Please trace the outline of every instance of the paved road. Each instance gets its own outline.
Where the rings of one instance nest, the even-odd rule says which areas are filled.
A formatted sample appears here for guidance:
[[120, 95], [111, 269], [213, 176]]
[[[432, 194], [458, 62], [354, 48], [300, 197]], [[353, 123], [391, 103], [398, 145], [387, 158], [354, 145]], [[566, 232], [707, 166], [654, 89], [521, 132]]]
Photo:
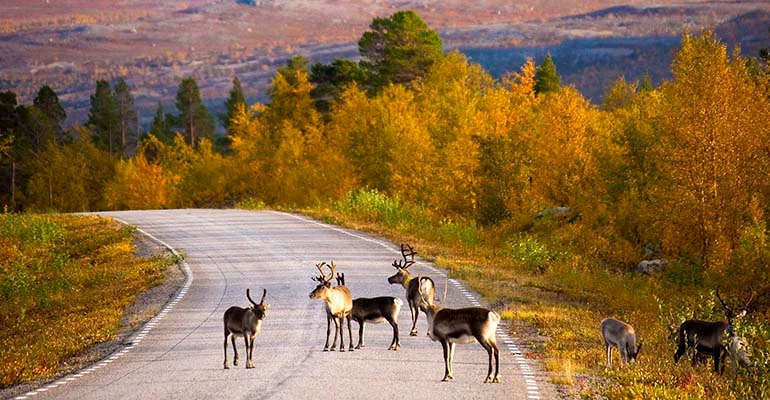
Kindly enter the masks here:
[[[179, 296], [121, 350], [97, 365], [61, 379], [21, 398], [49, 399], [305, 399], [313, 398], [364, 399], [418, 398], [423, 399], [535, 399], [552, 397], [554, 392], [547, 384], [547, 378], [516, 352], [516, 346], [505, 336], [500, 336], [502, 384], [483, 384], [487, 368], [487, 354], [478, 344], [458, 346], [454, 361], [455, 381], [440, 383], [443, 373], [442, 347], [425, 336], [426, 321], [421, 313], [417, 337], [408, 336], [410, 317], [405, 303], [399, 318], [402, 349], [396, 352], [386, 350], [391, 340], [391, 328], [386, 324], [367, 326], [367, 348], [346, 353], [322, 352], [326, 322], [322, 304], [307, 297], [316, 284], [310, 278], [316, 273], [315, 262], [334, 260], [338, 270], [346, 273], [346, 282], [355, 298], [388, 295], [404, 298], [401, 286], [387, 284], [387, 277], [395, 272], [390, 263], [401, 256], [395, 244], [290, 214], [268, 211], [218, 210], [164, 210], [103, 213], [136, 226], [184, 254], [191, 273]], [[256, 298], [264, 287], [271, 306], [255, 346], [255, 369], [246, 369], [243, 355], [240, 366], [222, 369], [223, 312], [232, 305], [247, 306], [246, 287]], [[477, 301], [456, 282], [450, 281], [447, 304], [451, 307], [469, 306]], [[424, 261], [410, 268], [433, 278], [443, 287], [443, 274]], [[243, 354], [243, 339], [236, 341]]]

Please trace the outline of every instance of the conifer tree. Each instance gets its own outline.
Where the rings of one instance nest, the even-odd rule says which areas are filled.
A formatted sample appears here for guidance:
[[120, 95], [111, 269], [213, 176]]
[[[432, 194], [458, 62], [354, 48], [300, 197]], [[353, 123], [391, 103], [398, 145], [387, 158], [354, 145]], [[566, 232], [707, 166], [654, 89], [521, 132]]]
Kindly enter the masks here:
[[371, 88], [378, 90], [389, 83], [404, 84], [423, 77], [427, 74], [428, 69], [432, 64], [443, 56], [443, 44], [438, 32], [429, 28], [425, 22], [413, 11], [400, 11], [387, 18], [375, 18], [370, 25], [370, 30], [364, 33], [358, 43], [360, 55], [363, 59], [361, 66], [369, 75]]
[[35, 132], [31, 134], [43, 139], [37, 142], [38, 146], [44, 146], [47, 139], [51, 138], [60, 144], [68, 142], [70, 138], [67, 132], [63, 129], [62, 124], [65, 120], [67, 116], [66, 112], [60, 103], [57, 94], [47, 84], [41, 87], [33, 101], [33, 107], [36, 112], [32, 112], [27, 116], [33, 119], [32, 123], [36, 125]]
[[134, 99], [127, 84], [124, 79], [120, 78], [115, 85], [114, 94], [117, 115], [118, 117], [121, 142], [121, 146], [124, 156], [134, 153], [137, 144], [139, 133], [139, 128], [138, 115], [134, 103]]
[[162, 104], [159, 100], [149, 133], [155, 136], [163, 143], [167, 144], [171, 143], [173, 136], [172, 128], [173, 124], [173, 117], [165, 112]]
[[109, 83], [105, 80], [98, 80], [96, 86], [95, 94], [90, 96], [91, 106], [87, 125], [91, 127], [93, 133], [94, 143], [97, 147], [107, 151], [111, 157], [117, 154], [122, 154], [122, 149], [120, 141], [119, 126], [119, 117], [115, 102]]
[[229, 136], [230, 121], [234, 116], [239, 105], [246, 105], [246, 100], [241, 83], [238, 77], [236, 77], [232, 80], [233, 86], [225, 103], [225, 112], [219, 116], [222, 123]]
[[561, 87], [561, 79], [557, 72], [556, 67], [550, 53], [548, 53], [542, 64], [537, 68], [535, 76], [536, 83], [535, 88], [536, 93], [543, 94], [558, 91]]
[[201, 138], [206, 138], [213, 139], [215, 131], [215, 125], [214, 120], [202, 100], [197, 82], [191, 77], [187, 77], [182, 80], [179, 87], [176, 98], [176, 107], [179, 112], [176, 126], [183, 132], [187, 142], [194, 147]]

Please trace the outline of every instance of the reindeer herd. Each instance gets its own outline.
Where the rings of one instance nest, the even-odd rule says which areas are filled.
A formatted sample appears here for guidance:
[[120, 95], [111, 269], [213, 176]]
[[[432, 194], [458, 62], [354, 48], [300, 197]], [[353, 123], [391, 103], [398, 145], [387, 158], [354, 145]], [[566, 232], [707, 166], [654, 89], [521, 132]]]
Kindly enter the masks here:
[[[734, 379], [739, 364], [744, 367], [753, 366], [749, 350], [744, 339], [735, 335], [734, 326], [735, 319], [745, 316], [748, 308], [753, 299], [752, 295], [738, 314], [722, 299], [717, 288], [716, 296], [722, 306], [725, 321], [709, 321], [694, 319], [685, 320], [677, 327], [669, 322], [669, 339], [677, 341], [677, 349], [674, 355], [674, 363], [678, 363], [681, 357], [689, 352], [693, 365], [704, 362], [709, 357], [713, 358], [714, 372], [723, 373], [725, 360], [728, 355], [731, 359]], [[612, 318], [604, 318], [600, 324], [601, 333], [605, 344], [607, 365], [611, 366], [611, 350], [617, 347], [622, 363], [634, 363], [642, 346], [641, 340], [637, 341], [636, 332], [632, 326], [622, 321]], [[723, 343], [727, 332], [727, 346]]]
[[[395, 260], [392, 265], [398, 271], [387, 279], [389, 284], [399, 284], [403, 286], [412, 321], [410, 336], [418, 336], [417, 323], [420, 310], [427, 316], [428, 336], [442, 345], [445, 370], [442, 381], [453, 381], [452, 362], [456, 344], [478, 343], [488, 352], [488, 373], [483, 383], [500, 383], [499, 354], [495, 332], [502, 317], [494, 311], [480, 307], [454, 309], [445, 307], [446, 285], [444, 291], [444, 299], [439, 305], [435, 301], [435, 283], [430, 277], [414, 276], [408, 270], [413, 265], [416, 253], [410, 244], [401, 244], [402, 260]], [[393, 337], [388, 350], [400, 350], [398, 319], [402, 303], [399, 298], [388, 296], [354, 299], [345, 282], [344, 274], [336, 271], [334, 261], [315, 264], [320, 274], [311, 278], [318, 284], [309, 294], [309, 299], [323, 300], [327, 319], [327, 334], [323, 351], [335, 351], [339, 340], [339, 352], [345, 352], [343, 323], [347, 322], [349, 343], [348, 351], [354, 351], [351, 320], [359, 323], [357, 350], [364, 347], [365, 324], [388, 322], [393, 330]], [[675, 364], [689, 350], [694, 365], [709, 356], [713, 358], [715, 372], [723, 372], [725, 358], [730, 355], [734, 372], [738, 363], [744, 366], [753, 366], [745, 340], [733, 334], [734, 319], [745, 315], [751, 299], [738, 314], [721, 299], [717, 288], [716, 295], [722, 306], [726, 321], [685, 320], [675, 329], [671, 327], [670, 340], [676, 338], [678, 346], [674, 358]], [[264, 289], [260, 303], [253, 302], [247, 289], [247, 298], [253, 304], [247, 308], [231, 307], [224, 313], [224, 368], [228, 369], [227, 349], [229, 337], [232, 342], [234, 356], [233, 365], [238, 365], [239, 357], [235, 343], [235, 336], [244, 336], [248, 358], [246, 368], [254, 368], [252, 357], [255, 336], [259, 333], [269, 305], [264, 303], [266, 293]], [[605, 347], [607, 366], [612, 364], [612, 349], [617, 347], [622, 363], [635, 363], [643, 344], [632, 326], [615, 318], [604, 318], [599, 325]], [[334, 339], [329, 346], [332, 324], [334, 328]], [[728, 335], [728, 346], [723, 345], [724, 333]], [[336, 286], [331, 285], [336, 278]]]

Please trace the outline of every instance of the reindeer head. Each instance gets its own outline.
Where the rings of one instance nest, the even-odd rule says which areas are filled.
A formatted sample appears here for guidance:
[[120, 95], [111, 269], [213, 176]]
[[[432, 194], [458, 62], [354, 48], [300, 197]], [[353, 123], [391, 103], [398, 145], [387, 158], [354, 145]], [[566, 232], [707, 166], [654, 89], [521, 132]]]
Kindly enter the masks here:
[[266, 297], [266, 289], [263, 289], [263, 295], [260, 301], [260, 303], [256, 303], [250, 296], [250, 290], [247, 288], [246, 294], [248, 299], [252, 304], [251, 308], [259, 321], [264, 319], [269, 308], [271, 304], [265, 304], [264, 301]]
[[[331, 288], [331, 281], [334, 277], [335, 266], [332, 260], [331, 265], [327, 265], [324, 261], [319, 264], [316, 264], [317, 269], [318, 269], [321, 275], [310, 278], [318, 283], [317, 287], [308, 295], [312, 299], [321, 299], [324, 297], [324, 293]], [[330, 272], [327, 276], [323, 270], [324, 266], [328, 266], [330, 268]]]
[[628, 353], [628, 355], [629, 363], [633, 364], [636, 360], [643, 345], [643, 343], [640, 339], [639, 342], [635, 347], [635, 348], [636, 349], [632, 348], [627, 349]]
[[716, 292], [716, 297], [720, 302], [723, 308], [723, 312], [727, 320], [727, 331], [729, 336], [735, 336], [733, 329], [735, 319], [740, 318], [746, 315], [751, 304], [754, 298], [754, 294], [753, 291], [749, 298], [741, 308], [736, 312], [734, 308], [727, 305], [725, 301], [721, 297], [719, 293], [719, 287], [717, 287]]
[[401, 253], [404, 260], [397, 260], [393, 262], [392, 266], [397, 269], [396, 273], [388, 278], [389, 284], [394, 284], [398, 283], [404, 285], [408, 282], [411, 277], [408, 268], [415, 263], [414, 259], [414, 255], [417, 254], [413, 249], [413, 247], [407, 244], [401, 244]]

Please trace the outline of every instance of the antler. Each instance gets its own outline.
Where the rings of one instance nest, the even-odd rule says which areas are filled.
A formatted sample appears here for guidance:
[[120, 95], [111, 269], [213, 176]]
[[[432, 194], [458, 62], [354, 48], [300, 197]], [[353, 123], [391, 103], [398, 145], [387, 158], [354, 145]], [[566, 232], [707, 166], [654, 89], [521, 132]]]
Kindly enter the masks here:
[[418, 252], [414, 251], [412, 246], [408, 244], [401, 244], [401, 253], [403, 258], [403, 262], [399, 260], [393, 262], [392, 266], [398, 269], [406, 269], [410, 266], [415, 263], [414, 256]]
[[332, 269], [332, 273], [327, 277], [323, 270], [323, 267], [327, 265], [324, 261], [320, 263], [315, 265], [321, 274], [320, 276], [314, 277], [311, 279], [320, 283], [328, 283], [333, 277], [334, 276], [333, 271], [333, 266]]
[[729, 320], [733, 318], [734, 314], [734, 310], [728, 306], [719, 294], [719, 285], [716, 290], [716, 296], [717, 298], [720, 302], [723, 307], [723, 311], [728, 319]]

